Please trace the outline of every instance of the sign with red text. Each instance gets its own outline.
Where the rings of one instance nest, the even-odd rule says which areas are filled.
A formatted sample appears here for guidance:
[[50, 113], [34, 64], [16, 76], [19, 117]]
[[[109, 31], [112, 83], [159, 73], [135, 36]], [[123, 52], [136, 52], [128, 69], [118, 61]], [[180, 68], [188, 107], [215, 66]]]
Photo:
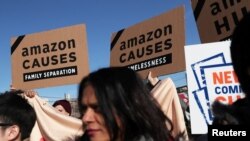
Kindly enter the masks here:
[[203, 76], [204, 76], [204, 80], [206, 84], [207, 90], [209, 93], [207, 97], [208, 97], [209, 103], [213, 103], [216, 100], [221, 102], [225, 104], [231, 104], [235, 101], [241, 98], [243, 98], [242, 91], [237, 77], [232, 66], [232, 64], [221, 64], [217, 65], [213, 65], [205, 66], [201, 67], [201, 71]]
[[88, 54], [86, 36], [86, 26], [83, 24], [62, 28], [38, 33], [24, 35], [12, 38], [11, 41], [12, 75], [12, 83], [13, 87], [23, 89], [31, 89], [38, 88], [61, 85], [79, 83], [83, 76], [87, 75], [89, 72], [88, 58]]
[[237, 77], [234, 72], [231, 62], [230, 51], [230, 41], [226, 41], [222, 42], [218, 42], [203, 44], [185, 46], [186, 65], [187, 73], [188, 90], [190, 110], [191, 128], [192, 134], [206, 134], [208, 130], [206, 126], [212, 124], [213, 119], [213, 115], [211, 110], [211, 106], [214, 101], [217, 100], [225, 104], [231, 104], [238, 99], [244, 97], [238, 81]]
[[154, 76], [152, 77], [156, 76], [179, 72], [185, 70], [184, 50], [185, 39], [184, 22], [184, 8], [183, 6], [173, 10], [152, 18], [143, 22], [137, 24], [128, 28], [123, 29], [117, 32], [112, 34], [110, 66], [122, 66], [130, 68], [136, 71], [145, 79], [148, 74], [150, 70]]
[[219, 41], [230, 39], [232, 33], [235, 27], [238, 23], [240, 19], [250, 11], [250, 1], [248, 0], [191, 0], [194, 13], [194, 15], [197, 25], [201, 41], [203, 43]]

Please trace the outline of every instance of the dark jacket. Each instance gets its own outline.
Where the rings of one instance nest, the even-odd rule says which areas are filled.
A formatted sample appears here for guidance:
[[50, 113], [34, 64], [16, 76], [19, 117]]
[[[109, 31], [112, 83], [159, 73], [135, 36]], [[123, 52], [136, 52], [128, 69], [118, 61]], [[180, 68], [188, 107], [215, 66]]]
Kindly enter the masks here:
[[217, 102], [214, 102], [212, 106], [212, 110], [214, 115], [213, 125], [250, 125], [250, 105], [248, 99], [244, 98], [238, 100], [231, 105], [225, 105], [221, 103]]

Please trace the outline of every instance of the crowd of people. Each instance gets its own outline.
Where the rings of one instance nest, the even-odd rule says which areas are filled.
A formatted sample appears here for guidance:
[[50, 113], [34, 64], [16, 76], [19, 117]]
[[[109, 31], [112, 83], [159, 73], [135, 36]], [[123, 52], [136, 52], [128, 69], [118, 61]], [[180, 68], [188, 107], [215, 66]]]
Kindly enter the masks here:
[[[173, 141], [177, 136], [172, 135], [173, 126], [172, 121], [165, 115], [156, 99], [153, 97], [148, 88], [138, 74], [133, 70], [123, 67], [112, 67], [108, 68], [104, 68], [90, 74], [84, 78], [79, 85], [78, 101], [79, 111], [80, 112], [83, 125], [84, 134], [77, 140], [84, 141], [158, 141], [167, 140]], [[60, 114], [70, 115], [70, 103], [65, 100], [59, 100], [54, 103], [53, 106]], [[2, 96], [16, 96], [22, 98], [23, 101], [27, 101], [23, 97], [19, 96], [18, 90], [12, 90], [11, 93], [18, 93], [14, 95], [2, 94]], [[34, 92], [32, 95], [31, 91], [27, 91], [25, 96], [34, 97]], [[7, 102], [13, 105], [16, 105], [12, 102]], [[18, 107], [24, 110], [27, 108]], [[27, 117], [28, 122], [31, 117]], [[14, 115], [15, 111], [11, 114]], [[25, 94], [22, 90], [21, 92]], [[179, 137], [181, 138], [181, 133]]]
[[[84, 141], [163, 141], [186, 140], [184, 136], [184, 131], [177, 134], [173, 134], [173, 130], [176, 125], [164, 112], [161, 106], [140, 77], [135, 71], [124, 67], [110, 67], [103, 68], [91, 73], [87, 76], [83, 78], [79, 85], [78, 96], [77, 100], [84, 133], [75, 140]], [[250, 83], [250, 50], [249, 46], [250, 36], [250, 16], [248, 13], [243, 19], [236, 28], [233, 33], [231, 45], [231, 54], [233, 66], [240, 83], [243, 91], [246, 97], [237, 101], [231, 105], [224, 105], [218, 102], [213, 103], [214, 120], [213, 125], [232, 125], [249, 124], [250, 113], [249, 110], [250, 106], [249, 101], [250, 87], [248, 86]], [[1, 141], [21, 141], [28, 140], [37, 119], [38, 118], [35, 109], [28, 102], [26, 96], [31, 97], [35, 97], [26, 92], [25, 96], [25, 91], [19, 90], [12, 90], [0, 94], [0, 137]], [[71, 104], [66, 100], [58, 100], [52, 106], [61, 114], [67, 116], [71, 116]], [[68, 133], [60, 134], [63, 136]], [[46, 131], [41, 131], [42, 134]]]

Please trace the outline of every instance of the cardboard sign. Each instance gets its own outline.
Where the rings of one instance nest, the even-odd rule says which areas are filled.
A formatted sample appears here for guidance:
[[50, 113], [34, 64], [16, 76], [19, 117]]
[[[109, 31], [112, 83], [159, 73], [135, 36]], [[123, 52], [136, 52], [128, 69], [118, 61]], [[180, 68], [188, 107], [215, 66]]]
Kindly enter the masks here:
[[128, 67], [138, 72], [144, 79], [148, 74], [150, 70], [154, 76], [164, 75], [177, 72], [185, 70], [184, 49], [185, 40], [184, 23], [184, 7], [180, 7], [173, 10], [140, 23], [112, 34], [111, 51], [111, 55], [110, 66], [123, 66]]
[[77, 25], [38, 33], [24, 35], [17, 37], [12, 38], [11, 41], [12, 75], [12, 83], [15, 88], [26, 89], [31, 89], [38, 88], [68, 84], [79, 83], [83, 76], [87, 75], [89, 72], [87, 43], [86, 38], [86, 28], [84, 24]]
[[204, 44], [193, 45], [185, 46], [186, 65], [187, 71], [188, 92], [190, 109], [191, 129], [192, 134], [206, 134], [208, 130], [206, 126], [212, 124], [213, 116], [211, 108], [211, 104], [216, 100], [217, 100], [225, 104], [231, 104], [238, 99], [244, 97], [238, 81], [237, 77], [234, 72], [231, 62], [230, 49], [230, 41], [225, 41], [223, 42], [219, 42]]
[[192, 2], [192, 7], [194, 12], [194, 16], [196, 21], [200, 37], [202, 43], [212, 42], [225, 40], [230, 39], [232, 33], [235, 27], [243, 16], [247, 14], [250, 10], [250, 1], [248, 0], [191, 0]]

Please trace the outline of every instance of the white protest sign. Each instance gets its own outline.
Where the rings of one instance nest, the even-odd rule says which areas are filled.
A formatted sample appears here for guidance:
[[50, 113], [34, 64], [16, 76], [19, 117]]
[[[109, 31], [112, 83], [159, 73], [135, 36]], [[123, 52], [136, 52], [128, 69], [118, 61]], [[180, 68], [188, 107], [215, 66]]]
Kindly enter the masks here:
[[191, 130], [192, 134], [203, 134], [207, 133], [207, 125], [212, 123], [213, 119], [211, 108], [211, 104], [216, 100], [226, 104], [230, 104], [239, 98], [243, 98], [236, 75], [234, 73], [231, 62], [230, 51], [230, 41], [225, 41], [223, 42], [218, 42], [205, 44], [201, 44], [185, 46], [186, 67], [188, 87], [189, 101], [190, 108], [191, 126]]

